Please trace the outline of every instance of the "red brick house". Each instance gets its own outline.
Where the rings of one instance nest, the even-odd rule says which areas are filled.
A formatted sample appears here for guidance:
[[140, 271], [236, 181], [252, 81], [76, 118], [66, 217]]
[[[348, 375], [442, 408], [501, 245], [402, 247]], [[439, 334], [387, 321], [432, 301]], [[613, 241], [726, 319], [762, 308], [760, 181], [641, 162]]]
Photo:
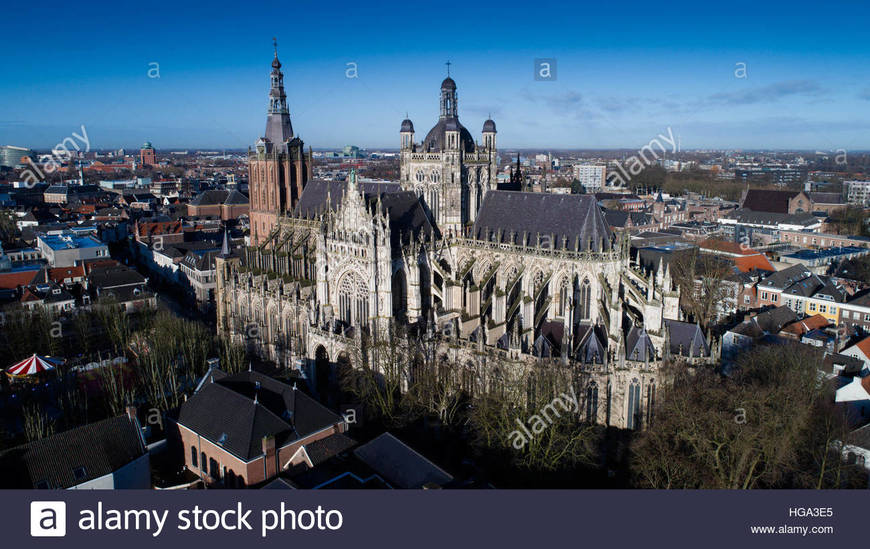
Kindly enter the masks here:
[[193, 396], [182, 405], [177, 422], [178, 434], [183, 449], [186, 468], [200, 476], [206, 484], [237, 488], [260, 484], [295, 466], [311, 462], [305, 448], [313, 443], [346, 431], [346, 424], [341, 416], [322, 405], [302, 391], [257, 372], [251, 371], [230, 375], [213, 368], [204, 377]]

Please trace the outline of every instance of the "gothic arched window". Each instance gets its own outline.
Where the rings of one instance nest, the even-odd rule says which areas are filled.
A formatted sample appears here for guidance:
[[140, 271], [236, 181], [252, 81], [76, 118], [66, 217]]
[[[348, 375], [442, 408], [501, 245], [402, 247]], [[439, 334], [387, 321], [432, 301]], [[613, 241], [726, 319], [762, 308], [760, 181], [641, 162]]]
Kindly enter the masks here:
[[437, 169], [433, 169], [430, 173], [430, 181], [433, 183], [438, 183], [440, 179], [440, 174], [438, 170]]
[[569, 286], [569, 282], [567, 277], [561, 280], [559, 290], [559, 302], [558, 315], [563, 317], [567, 314], [568, 310], [567, 306], [568, 304]]
[[422, 182], [421, 183], [425, 181], [426, 177], [425, 173], [423, 169], [418, 169], [415, 174], [415, 178], [418, 182]]
[[640, 383], [635, 377], [630, 384], [628, 390], [628, 405], [627, 428], [630, 429], [640, 429]]
[[591, 286], [587, 278], [584, 280], [580, 288], [580, 315], [582, 320], [587, 320], [591, 318]]
[[586, 415], [587, 421], [596, 422], [598, 413], [598, 388], [596, 382], [592, 381], [588, 385], [586, 393]]
[[349, 272], [343, 276], [338, 285], [339, 301], [339, 318], [344, 322], [348, 324], [364, 324], [368, 319], [368, 288], [363, 278], [358, 274], [354, 272]]

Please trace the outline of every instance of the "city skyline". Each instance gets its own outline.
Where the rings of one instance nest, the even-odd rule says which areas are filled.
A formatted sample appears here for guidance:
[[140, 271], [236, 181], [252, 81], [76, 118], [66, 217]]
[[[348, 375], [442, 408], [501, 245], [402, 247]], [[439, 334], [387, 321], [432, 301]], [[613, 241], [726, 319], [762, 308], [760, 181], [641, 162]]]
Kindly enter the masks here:
[[[632, 149], [671, 127], [685, 149], [867, 150], [869, 88], [863, 61], [868, 52], [855, 11], [798, 16], [799, 6], [775, 3], [753, 10], [753, 19], [694, 8], [687, 15], [635, 6], [633, 13], [647, 16], [621, 20], [603, 8], [578, 10], [541, 4], [537, 10], [473, 6], [442, 17], [432, 30], [422, 22], [439, 16], [435, 8], [392, 5], [342, 7], [344, 18], [329, 17], [335, 6], [294, 7], [293, 19], [311, 22], [287, 30], [255, 8], [238, 14], [215, 5], [173, 7], [200, 22], [195, 28], [160, 18], [160, 11], [136, 13], [136, 26], [129, 25], [133, 13], [97, 3], [77, 10], [62, 22], [46, 21], [43, 33], [33, 33], [26, 22], [35, 16], [27, 6], [12, 14], [4, 73], [12, 75], [0, 93], [0, 102], [16, 108], [0, 117], [0, 143], [48, 148], [85, 124], [96, 149], [135, 148], [147, 139], [159, 148], [248, 148], [261, 134], [269, 82], [263, 73], [271, 59], [274, 35], [286, 74], [288, 101], [296, 132], [315, 148], [334, 148], [352, 144], [367, 148], [398, 148], [398, 125], [407, 113], [421, 131], [438, 119], [437, 93], [448, 59], [459, 90], [459, 117], [477, 140], [483, 122], [491, 113], [503, 148]], [[535, 81], [534, 60], [544, 58], [556, 59], [556, 81]]]

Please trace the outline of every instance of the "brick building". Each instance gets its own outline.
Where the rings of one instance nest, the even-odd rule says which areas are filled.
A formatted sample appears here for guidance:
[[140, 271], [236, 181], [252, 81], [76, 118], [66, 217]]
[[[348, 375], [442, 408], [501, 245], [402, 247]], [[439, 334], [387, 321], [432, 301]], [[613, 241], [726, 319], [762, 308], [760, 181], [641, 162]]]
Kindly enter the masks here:
[[177, 423], [187, 469], [199, 475], [208, 484], [230, 487], [243, 487], [260, 484], [295, 466], [311, 462], [306, 449], [310, 444], [346, 431], [344, 419], [301, 391], [257, 372], [249, 371], [231, 375], [212, 368], [203, 378], [192, 397], [182, 405]]
[[312, 159], [310, 150], [305, 154], [303, 141], [293, 133], [283, 82], [283, 75], [276, 48], [270, 78], [271, 84], [265, 136], [257, 141], [255, 151], [249, 152], [249, 179], [251, 242], [255, 246], [267, 239], [277, 226], [278, 217], [291, 212], [298, 201], [307, 182], [311, 177]]
[[237, 219], [240, 215], [249, 215], [249, 198], [237, 190], [209, 190], [199, 194], [187, 205], [189, 217], [212, 217], [224, 220]]

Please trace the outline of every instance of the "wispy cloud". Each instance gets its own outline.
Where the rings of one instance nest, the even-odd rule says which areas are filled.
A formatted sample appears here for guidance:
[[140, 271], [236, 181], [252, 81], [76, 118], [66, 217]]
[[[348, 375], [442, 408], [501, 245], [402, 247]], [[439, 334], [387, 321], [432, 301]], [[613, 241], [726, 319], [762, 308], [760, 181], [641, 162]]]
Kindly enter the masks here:
[[797, 96], [817, 98], [824, 94], [826, 90], [816, 82], [811, 80], [790, 80], [739, 91], [714, 93], [703, 101], [708, 104], [733, 106], [775, 102], [783, 98]]

